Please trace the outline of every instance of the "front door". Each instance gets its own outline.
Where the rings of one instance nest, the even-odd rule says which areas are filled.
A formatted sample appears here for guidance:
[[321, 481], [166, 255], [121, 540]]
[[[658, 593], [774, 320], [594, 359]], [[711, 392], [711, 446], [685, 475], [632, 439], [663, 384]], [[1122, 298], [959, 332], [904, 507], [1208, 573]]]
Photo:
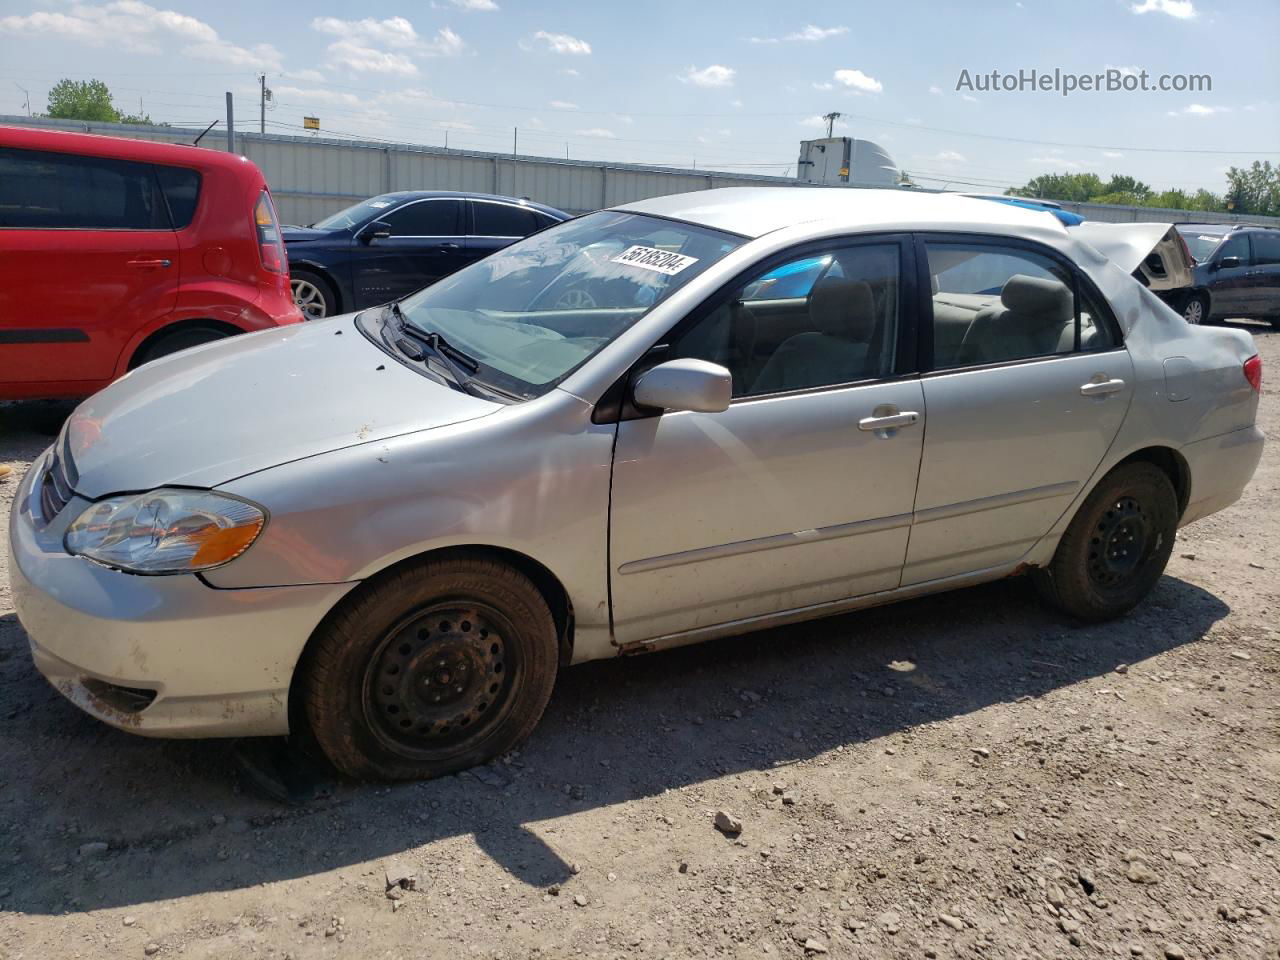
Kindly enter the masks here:
[[111, 378], [126, 342], [140, 329], [173, 311], [180, 279], [179, 248], [150, 165], [118, 160], [0, 147], [0, 380], [23, 383], [91, 383]]
[[1109, 314], [1094, 295], [1082, 295], [1077, 308], [1073, 271], [1055, 257], [999, 242], [950, 242], [927, 240], [921, 244], [933, 279], [932, 368], [921, 380], [929, 419], [903, 585], [909, 585], [1016, 563], [1051, 527], [1094, 473], [1120, 428], [1134, 391], [1132, 364]]
[[[1251, 257], [1248, 233], [1234, 232], [1228, 236], [1215, 253], [1211, 262], [1210, 294], [1211, 298], [1211, 313], [1214, 319], [1225, 319], [1250, 313], [1250, 287]], [[1222, 266], [1222, 260], [1233, 257], [1239, 264], [1232, 266]]]
[[456, 271], [468, 262], [462, 223], [463, 201], [452, 198], [426, 198], [411, 201], [383, 215], [377, 223], [386, 224], [390, 231], [390, 237], [373, 237], [377, 227], [371, 223], [360, 230], [352, 241], [352, 280], [358, 309], [399, 299]]
[[908, 244], [893, 239], [809, 249], [752, 279], [675, 331], [662, 357], [697, 357], [727, 366], [734, 378], [734, 400], [728, 410], [714, 414], [680, 412], [623, 421], [619, 426], [613, 470], [610, 565], [615, 641], [621, 643], [650, 639], [897, 587], [906, 548], [925, 422], [920, 381], [901, 372], [895, 353], [901, 331], [910, 322], [901, 281]]

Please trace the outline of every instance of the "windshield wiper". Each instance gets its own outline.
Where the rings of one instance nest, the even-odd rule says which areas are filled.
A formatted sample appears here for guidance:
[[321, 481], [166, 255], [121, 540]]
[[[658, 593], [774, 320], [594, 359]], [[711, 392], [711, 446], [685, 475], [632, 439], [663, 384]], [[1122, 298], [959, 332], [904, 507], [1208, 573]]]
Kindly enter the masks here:
[[459, 388], [473, 392], [469, 389], [474, 374], [479, 370], [479, 362], [447, 341], [439, 332], [422, 330], [409, 323], [398, 302], [392, 302], [387, 309], [398, 322], [398, 337], [395, 342], [397, 347], [413, 360], [422, 360], [426, 356], [421, 348], [425, 347], [443, 366], [451, 379]]

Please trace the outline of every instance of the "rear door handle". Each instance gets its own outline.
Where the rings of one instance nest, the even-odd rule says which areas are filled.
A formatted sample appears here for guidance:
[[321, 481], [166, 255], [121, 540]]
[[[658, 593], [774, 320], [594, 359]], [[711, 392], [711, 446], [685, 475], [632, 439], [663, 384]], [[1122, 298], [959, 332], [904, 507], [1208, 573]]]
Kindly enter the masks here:
[[127, 265], [140, 269], [146, 269], [167, 268], [172, 265], [172, 261], [168, 259], [135, 259], [127, 262]]
[[858, 428], [863, 431], [870, 432], [893, 429], [913, 425], [918, 422], [919, 418], [918, 412], [907, 411], [895, 414], [883, 416], [874, 416], [861, 419], [858, 423]]
[[1103, 396], [1122, 391], [1125, 387], [1125, 381], [1121, 379], [1109, 379], [1098, 381], [1092, 381], [1081, 386], [1080, 393], [1085, 396]]

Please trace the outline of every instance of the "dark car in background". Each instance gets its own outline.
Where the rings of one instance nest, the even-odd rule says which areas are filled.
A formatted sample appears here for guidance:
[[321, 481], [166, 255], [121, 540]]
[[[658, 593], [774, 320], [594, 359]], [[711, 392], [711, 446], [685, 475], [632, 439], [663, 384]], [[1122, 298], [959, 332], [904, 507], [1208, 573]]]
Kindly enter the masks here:
[[1280, 228], [1240, 225], [1182, 223], [1175, 225], [1195, 262], [1191, 286], [1175, 306], [1189, 323], [1197, 324], [1217, 319], [1238, 318], [1266, 320], [1280, 329]]
[[291, 285], [295, 302], [307, 319], [317, 319], [397, 300], [527, 235], [570, 218], [568, 213], [527, 200], [501, 196], [440, 191], [403, 191], [380, 195], [353, 205], [307, 227], [286, 226], [282, 230], [290, 261]]

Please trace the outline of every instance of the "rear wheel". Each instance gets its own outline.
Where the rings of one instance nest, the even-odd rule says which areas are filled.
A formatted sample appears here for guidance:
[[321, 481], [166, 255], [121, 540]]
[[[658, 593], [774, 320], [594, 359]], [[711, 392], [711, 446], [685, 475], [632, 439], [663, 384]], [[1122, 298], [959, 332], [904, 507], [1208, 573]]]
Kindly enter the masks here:
[[1142, 600], [1161, 577], [1173, 548], [1178, 518], [1177, 495], [1169, 478], [1162, 469], [1148, 463], [1131, 463], [1112, 470], [1086, 499], [1066, 531], [1048, 568], [1037, 572], [1036, 583], [1043, 597], [1055, 606], [1083, 620], [1102, 621], [1122, 615]]
[[351, 777], [396, 780], [436, 777], [482, 763], [515, 748], [532, 732], [550, 697], [557, 670], [557, 633], [545, 599], [530, 580], [510, 567], [480, 557], [415, 563], [366, 585], [319, 628], [304, 668], [301, 687], [310, 734], [336, 768]]
[[1203, 293], [1193, 293], [1188, 296], [1183, 306], [1183, 316], [1187, 323], [1193, 325], [1200, 325], [1208, 322], [1209, 304], [1207, 296]]
[[218, 340], [230, 335], [228, 331], [217, 327], [201, 325], [191, 325], [159, 336], [136, 355], [130, 365], [131, 369], [168, 355], [200, 345]]
[[295, 303], [307, 320], [317, 320], [337, 314], [338, 310], [336, 294], [331, 284], [322, 276], [305, 270], [299, 269], [291, 271], [290, 284]]

